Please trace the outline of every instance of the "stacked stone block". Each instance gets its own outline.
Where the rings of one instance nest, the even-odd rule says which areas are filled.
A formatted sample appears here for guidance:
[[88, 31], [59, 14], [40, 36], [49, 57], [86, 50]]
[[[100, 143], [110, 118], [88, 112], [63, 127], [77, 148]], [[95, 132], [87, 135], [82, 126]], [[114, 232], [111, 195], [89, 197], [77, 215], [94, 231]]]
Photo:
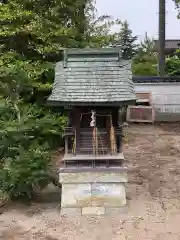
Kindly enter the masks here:
[[61, 215], [75, 216], [78, 215], [107, 215], [111, 214], [120, 213], [125, 210], [126, 200], [125, 184], [127, 181], [127, 172], [118, 172], [114, 173], [109, 171], [110, 172], [89, 172], [81, 173], [83, 172], [69, 173], [60, 173], [60, 182], [62, 185], [61, 213]]

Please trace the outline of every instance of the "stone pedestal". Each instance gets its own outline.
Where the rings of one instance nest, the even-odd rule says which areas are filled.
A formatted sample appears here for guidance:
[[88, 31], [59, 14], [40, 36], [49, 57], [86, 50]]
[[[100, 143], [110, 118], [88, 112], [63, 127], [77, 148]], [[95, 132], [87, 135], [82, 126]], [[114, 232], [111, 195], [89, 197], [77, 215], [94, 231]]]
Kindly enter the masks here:
[[60, 172], [60, 182], [62, 185], [61, 213], [61, 215], [75, 216], [80, 215], [109, 215], [122, 212], [125, 210], [126, 200], [125, 184], [127, 181], [127, 171], [126, 169], [119, 171], [116, 169], [115, 173], [112, 168], [107, 170], [99, 169], [94, 169], [94, 171], [88, 170], [90, 171], [82, 172], [78, 171], [74, 172], [65, 172], [66, 170], [64, 168], [63, 172]]

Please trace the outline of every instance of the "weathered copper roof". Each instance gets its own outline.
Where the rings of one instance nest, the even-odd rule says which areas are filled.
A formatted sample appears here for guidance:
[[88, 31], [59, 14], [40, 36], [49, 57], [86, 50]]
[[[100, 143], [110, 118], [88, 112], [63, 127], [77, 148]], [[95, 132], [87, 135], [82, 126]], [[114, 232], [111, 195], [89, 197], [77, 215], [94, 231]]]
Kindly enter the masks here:
[[127, 60], [122, 59], [120, 50], [115, 48], [105, 48], [103, 49], [69, 49], [64, 52], [64, 61], [58, 62], [55, 69], [55, 79], [53, 88], [52, 93], [48, 100], [49, 104], [63, 105], [66, 104], [80, 105], [84, 105], [92, 103], [101, 105], [101, 103], [119, 103], [125, 101], [131, 101], [136, 99], [136, 97], [134, 89], [134, 85], [132, 81], [131, 62]]

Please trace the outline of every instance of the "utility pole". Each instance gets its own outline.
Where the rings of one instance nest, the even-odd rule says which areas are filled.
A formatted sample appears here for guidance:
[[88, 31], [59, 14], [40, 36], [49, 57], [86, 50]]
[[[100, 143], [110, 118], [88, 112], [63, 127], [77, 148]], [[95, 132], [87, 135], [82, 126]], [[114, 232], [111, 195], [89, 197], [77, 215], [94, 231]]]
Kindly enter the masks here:
[[165, 0], [159, 0], [159, 42], [158, 40], [159, 44], [158, 48], [159, 52], [159, 60], [158, 64], [159, 76], [164, 76], [165, 74], [165, 37], [166, 33], [165, 35], [166, 17], [166, 5]]

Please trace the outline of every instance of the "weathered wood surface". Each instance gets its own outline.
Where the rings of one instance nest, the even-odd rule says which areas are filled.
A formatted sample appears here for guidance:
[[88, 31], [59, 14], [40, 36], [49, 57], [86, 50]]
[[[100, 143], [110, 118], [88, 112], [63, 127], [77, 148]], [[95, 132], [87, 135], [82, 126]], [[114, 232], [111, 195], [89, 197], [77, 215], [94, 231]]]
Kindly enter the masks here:
[[68, 154], [64, 156], [64, 160], [81, 160], [79, 161], [83, 160], [84, 162], [85, 158], [87, 160], [124, 160], [124, 156], [123, 153], [119, 153], [115, 155], [97, 155], [99, 156], [93, 155], [78, 155]]

